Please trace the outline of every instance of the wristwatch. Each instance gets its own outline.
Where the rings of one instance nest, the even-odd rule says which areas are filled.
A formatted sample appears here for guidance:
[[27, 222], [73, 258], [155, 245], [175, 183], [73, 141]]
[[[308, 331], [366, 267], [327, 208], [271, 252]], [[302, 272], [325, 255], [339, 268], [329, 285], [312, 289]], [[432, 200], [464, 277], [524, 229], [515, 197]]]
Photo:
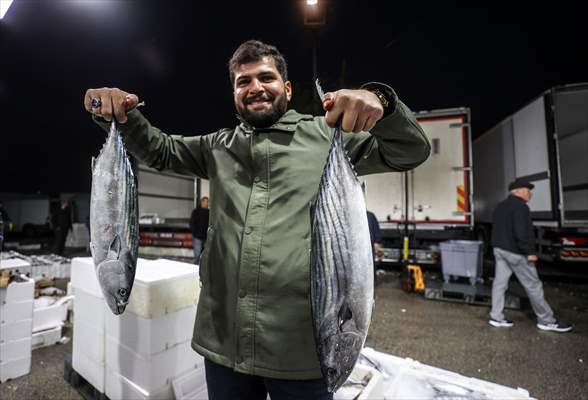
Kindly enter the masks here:
[[375, 94], [378, 98], [383, 108], [384, 113], [383, 118], [384, 118], [391, 114], [395, 111], [396, 107], [397, 97], [392, 88], [384, 84], [377, 82], [370, 82], [365, 84], [360, 87], [362, 89], [367, 90]]
[[367, 89], [370, 91], [375, 94], [378, 98], [381, 104], [384, 109], [384, 111], [386, 111], [389, 105], [389, 101], [383, 93], [378, 89], [373, 89], [371, 90]]

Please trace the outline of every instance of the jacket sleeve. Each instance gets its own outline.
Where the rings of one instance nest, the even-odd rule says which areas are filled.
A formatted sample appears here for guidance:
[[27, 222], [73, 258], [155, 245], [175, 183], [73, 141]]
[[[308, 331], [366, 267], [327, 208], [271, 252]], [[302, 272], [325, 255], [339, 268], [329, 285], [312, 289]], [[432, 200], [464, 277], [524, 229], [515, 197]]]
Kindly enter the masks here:
[[[139, 110], [135, 109], [127, 113], [127, 123], [117, 125], [124, 140], [126, 148], [132, 155], [150, 167], [160, 170], [170, 170], [180, 174], [195, 175], [208, 180], [207, 162], [208, 163], [211, 135], [188, 137], [180, 135], [170, 135], [151, 125], [149, 121], [143, 116]], [[110, 128], [110, 123], [98, 117], [93, 116], [94, 121], [106, 131]]]
[[520, 205], [514, 214], [514, 230], [516, 243], [521, 252], [526, 255], [536, 255], [535, 244], [535, 239], [533, 230], [533, 226], [528, 206], [524, 205]]
[[430, 144], [423, 130], [414, 117], [409, 108], [400, 101], [391, 87], [379, 83], [383, 91], [392, 99], [391, 103], [394, 107], [393, 111], [377, 122], [371, 132], [343, 133], [343, 138], [346, 148], [359, 175], [364, 175], [383, 172], [411, 170], [421, 164], [430, 156]]

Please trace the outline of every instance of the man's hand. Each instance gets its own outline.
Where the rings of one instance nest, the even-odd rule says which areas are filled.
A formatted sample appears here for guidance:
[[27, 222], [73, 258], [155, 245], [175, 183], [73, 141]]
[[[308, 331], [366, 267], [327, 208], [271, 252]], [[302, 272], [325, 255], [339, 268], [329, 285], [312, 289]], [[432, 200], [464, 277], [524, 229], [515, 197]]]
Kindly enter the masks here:
[[323, 107], [326, 112], [325, 117], [326, 123], [333, 128], [342, 115], [342, 129], [347, 132], [351, 132], [370, 131], [375, 125], [378, 120], [382, 117], [384, 112], [382, 104], [375, 94], [367, 90], [351, 90], [343, 89], [338, 91], [326, 93], [324, 97]]
[[538, 257], [535, 255], [528, 255], [527, 258], [528, 261], [531, 262], [536, 262], [538, 261]]
[[84, 105], [87, 111], [99, 116], [108, 121], [112, 120], [113, 115], [119, 123], [124, 123], [127, 121], [126, 110], [135, 106], [140, 102], [137, 96], [116, 88], [101, 88], [99, 89], [87, 89], [84, 100]]

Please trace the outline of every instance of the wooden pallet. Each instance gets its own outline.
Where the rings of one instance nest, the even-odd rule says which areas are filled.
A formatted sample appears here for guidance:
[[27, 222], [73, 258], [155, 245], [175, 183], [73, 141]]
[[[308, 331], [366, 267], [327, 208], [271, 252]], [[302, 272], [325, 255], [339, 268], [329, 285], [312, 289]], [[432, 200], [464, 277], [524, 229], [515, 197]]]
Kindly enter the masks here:
[[105, 394], [99, 391], [83, 377], [73, 369], [72, 364], [72, 359], [71, 354], [66, 357], [64, 363], [64, 379], [81, 395], [83, 399], [88, 400], [110, 400]]
[[[473, 285], [450, 283], [444, 283], [441, 285], [427, 285], [424, 295], [426, 299], [433, 300], [463, 303], [473, 305], [488, 306], [492, 306], [491, 291], [484, 287], [479, 285]], [[506, 292], [505, 297], [505, 308], [521, 310], [521, 298], [514, 294]]]

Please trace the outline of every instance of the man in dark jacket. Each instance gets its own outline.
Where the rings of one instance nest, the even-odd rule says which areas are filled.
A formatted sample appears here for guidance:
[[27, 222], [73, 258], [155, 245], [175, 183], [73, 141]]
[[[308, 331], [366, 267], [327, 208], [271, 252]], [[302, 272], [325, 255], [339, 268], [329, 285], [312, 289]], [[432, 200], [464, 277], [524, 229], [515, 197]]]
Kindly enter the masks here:
[[378, 257], [378, 252], [381, 248], [382, 244], [382, 235], [377, 218], [373, 212], [367, 211], [368, 227], [369, 227], [370, 237], [374, 259], [375, 261]]
[[2, 251], [5, 232], [9, 230], [9, 226], [11, 225], [11, 221], [6, 210], [5, 210], [4, 206], [0, 201], [0, 251]]
[[492, 244], [494, 248], [495, 261], [495, 276], [492, 291], [492, 307], [489, 324], [496, 327], [513, 327], [513, 322], [505, 318], [503, 313], [504, 305], [504, 297], [511, 276], [514, 272], [527, 293], [533, 309], [537, 317], [537, 327], [542, 330], [560, 332], [569, 332], [573, 326], [557, 321], [551, 308], [545, 299], [542, 284], [539, 279], [535, 265], [538, 259], [535, 250], [535, 240], [529, 206], [525, 204], [531, 200], [533, 184], [524, 180], [516, 180], [509, 185], [510, 195], [498, 205], [493, 214]]
[[202, 252], [205, 244], [209, 220], [209, 201], [208, 197], [203, 197], [200, 201], [199, 206], [192, 211], [190, 222], [190, 226], [193, 238], [192, 239], [193, 243], [195, 264], [198, 264]]
[[59, 255], [63, 255], [67, 235], [72, 226], [71, 215], [71, 209], [67, 200], [62, 200], [59, 208], [54, 215], [52, 221], [54, 232], [54, 237], [53, 252]]

